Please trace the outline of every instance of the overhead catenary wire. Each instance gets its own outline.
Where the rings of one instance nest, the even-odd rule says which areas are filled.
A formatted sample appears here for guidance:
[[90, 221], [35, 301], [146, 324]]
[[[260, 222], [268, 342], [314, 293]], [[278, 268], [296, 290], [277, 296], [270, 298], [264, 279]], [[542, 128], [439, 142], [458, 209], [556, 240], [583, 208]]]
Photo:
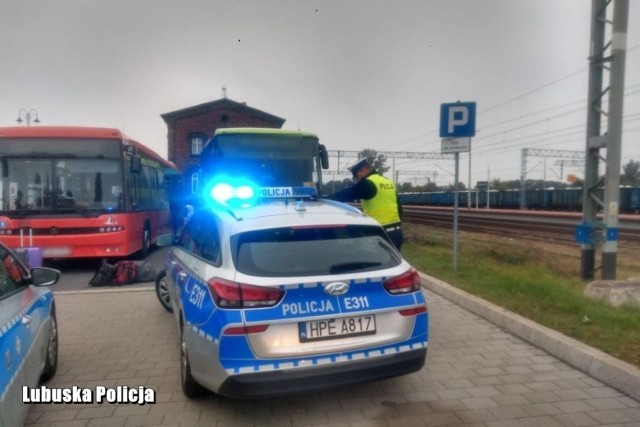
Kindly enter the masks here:
[[[559, 118], [565, 117], [585, 111], [587, 107], [587, 99], [580, 99], [538, 110], [530, 113], [484, 125], [478, 129], [479, 136], [474, 139], [474, 158], [485, 158], [493, 153], [519, 149], [526, 145], [532, 145], [536, 147], [543, 147], [557, 144], [560, 140], [566, 144], [584, 142], [584, 133], [578, 131], [585, 128], [583, 123], [558, 129], [552, 129], [527, 135], [509, 135], [543, 124], [548, 124]], [[589, 67], [585, 67], [488, 108], [478, 112], [479, 116], [500, 108], [557, 84], [572, 78], [586, 71]], [[420, 147], [424, 152], [426, 147], [433, 147], [433, 151], [440, 148], [441, 138], [435, 138], [424, 142], [423, 138], [437, 133], [439, 129], [433, 129], [419, 135], [404, 139], [396, 143], [387, 145], [395, 150], [415, 140], [421, 140], [419, 145], [413, 145], [403, 150], [410, 151]], [[490, 135], [482, 135], [483, 131], [514, 123], [525, 121], [530, 118], [560, 110], [577, 104], [585, 104], [581, 107], [495, 132]], [[414, 159], [397, 159], [395, 163], [396, 169], [418, 164], [424, 164], [424, 160]], [[640, 90], [629, 90], [637, 88], [640, 84], [633, 84], [625, 87], [625, 97], [636, 95]], [[625, 123], [635, 121], [638, 114], [629, 114], [624, 116]], [[515, 173], [519, 172], [519, 165], [507, 168]], [[624, 134], [635, 132], [636, 129], [625, 128]], [[640, 45], [636, 45], [626, 50], [628, 52], [635, 51]], [[493, 170], [497, 172], [502, 168], [496, 169], [492, 166]], [[494, 138], [502, 139], [496, 142]], [[606, 102], [606, 97], [602, 100]]]
[[[582, 108], [569, 111], [562, 114], [532, 122], [508, 129], [489, 135], [474, 139], [474, 154], [475, 158], [482, 157], [482, 153], [500, 150], [504, 152], [500, 147], [493, 150], [485, 150], [487, 146], [508, 147], [515, 140], [521, 140], [529, 138], [535, 138], [541, 135], [545, 135], [551, 133], [558, 132], [572, 128], [577, 129], [584, 128], [583, 124], [574, 126], [569, 128], [555, 129], [549, 130], [536, 134], [505, 138], [507, 134], [513, 132], [529, 127], [549, 122], [558, 118], [585, 110], [586, 106]], [[490, 138], [499, 137], [503, 140], [490, 143], [477, 144], [478, 142], [490, 140]], [[638, 114], [631, 114], [624, 117], [625, 123]], [[627, 96], [633, 95], [640, 92], [640, 91], [635, 91], [627, 94]], [[640, 84], [634, 84], [627, 88], [634, 88], [640, 86]], [[576, 101], [569, 103], [563, 105], [568, 106], [576, 103], [580, 101]], [[530, 116], [538, 114], [540, 112], [533, 112]], [[433, 142], [439, 144], [439, 139]], [[553, 109], [557, 109], [560, 107], [554, 107]], [[562, 135], [558, 137], [567, 136], [568, 135]], [[517, 148], [517, 146], [511, 148]], [[548, 111], [551, 109], [546, 109]]]
[[[492, 136], [501, 136], [505, 133], [518, 130], [538, 124], [547, 122], [573, 113], [577, 113], [586, 110], [587, 106], [585, 106], [574, 110], [533, 122], [527, 123], [517, 127], [504, 130], [491, 135], [474, 138], [475, 143], [489, 138]], [[555, 110], [581, 102], [582, 101], [574, 101], [562, 105], [539, 111], [515, 118], [483, 126], [478, 131], [480, 134], [483, 130], [503, 124], [519, 120], [546, 112]], [[631, 96], [640, 93], [640, 90], [631, 92], [625, 94], [625, 96]], [[640, 84], [636, 84], [628, 87], [627, 89], [635, 88], [640, 86]], [[440, 139], [431, 141], [434, 144], [439, 144]]]
[[[510, 103], [540, 91], [577, 75], [589, 69], [587, 66], [552, 81], [535, 88], [515, 97], [509, 99], [486, 109], [479, 111], [477, 115], [481, 115], [509, 104]], [[406, 143], [434, 133], [438, 132], [438, 129], [434, 129], [416, 136], [405, 139], [399, 142], [387, 145], [386, 147], [394, 147], [394, 149]], [[508, 121], [513, 121], [541, 113], [539, 112], [535, 112], [530, 114], [511, 119]], [[640, 48], [640, 44], [627, 48], [626, 52], [628, 53]], [[640, 84], [636, 84], [634, 85], [628, 86], [624, 89], [626, 90], [640, 86]], [[497, 123], [491, 124], [481, 127], [484, 129], [498, 125]], [[561, 106], [556, 106], [545, 110], [548, 111], [563, 107]], [[570, 105], [581, 101], [574, 101], [563, 105]], [[636, 91], [625, 95], [626, 96], [637, 93]], [[410, 150], [418, 147], [415, 146], [408, 148]]]

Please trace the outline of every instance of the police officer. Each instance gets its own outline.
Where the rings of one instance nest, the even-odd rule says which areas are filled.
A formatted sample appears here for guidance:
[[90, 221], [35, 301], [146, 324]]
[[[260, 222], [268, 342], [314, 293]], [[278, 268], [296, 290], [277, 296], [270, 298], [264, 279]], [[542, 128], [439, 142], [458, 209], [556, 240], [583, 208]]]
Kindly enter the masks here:
[[363, 211], [382, 225], [399, 251], [404, 240], [401, 225], [402, 208], [397, 195], [395, 183], [379, 174], [369, 163], [367, 159], [363, 158], [349, 168], [356, 183], [352, 186], [337, 192], [328, 196], [329, 199], [345, 202], [360, 200]]

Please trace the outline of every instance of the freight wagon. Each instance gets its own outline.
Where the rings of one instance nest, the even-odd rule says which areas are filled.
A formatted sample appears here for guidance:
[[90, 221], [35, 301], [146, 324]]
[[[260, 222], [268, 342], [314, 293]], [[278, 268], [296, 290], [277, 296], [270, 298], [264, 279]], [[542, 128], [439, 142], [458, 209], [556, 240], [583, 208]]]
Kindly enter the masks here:
[[[539, 210], [581, 211], [583, 203], [583, 190], [579, 188], [551, 189], [532, 189], [524, 191], [524, 204], [522, 200], [523, 194], [522, 190], [506, 190], [502, 191], [496, 190], [473, 192], [462, 191], [458, 192], [459, 206], [464, 207], [468, 206], [468, 197], [471, 197], [471, 207], [486, 207], [488, 196], [489, 207], [497, 209], [520, 209], [523, 205], [526, 209]], [[454, 192], [410, 192], [398, 194], [402, 204], [411, 205], [454, 206]], [[640, 187], [621, 187], [619, 203], [621, 213], [640, 213]], [[601, 189], [597, 196], [603, 201], [604, 195]]]

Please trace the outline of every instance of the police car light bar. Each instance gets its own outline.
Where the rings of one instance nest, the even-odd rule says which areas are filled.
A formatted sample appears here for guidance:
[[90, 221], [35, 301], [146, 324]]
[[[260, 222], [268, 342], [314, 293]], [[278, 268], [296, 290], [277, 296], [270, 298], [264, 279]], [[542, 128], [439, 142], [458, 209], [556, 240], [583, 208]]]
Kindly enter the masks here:
[[209, 188], [209, 197], [219, 205], [234, 208], [245, 208], [253, 206], [257, 200], [290, 199], [309, 199], [318, 197], [315, 187], [296, 186], [284, 187], [256, 187], [244, 180], [222, 179]]

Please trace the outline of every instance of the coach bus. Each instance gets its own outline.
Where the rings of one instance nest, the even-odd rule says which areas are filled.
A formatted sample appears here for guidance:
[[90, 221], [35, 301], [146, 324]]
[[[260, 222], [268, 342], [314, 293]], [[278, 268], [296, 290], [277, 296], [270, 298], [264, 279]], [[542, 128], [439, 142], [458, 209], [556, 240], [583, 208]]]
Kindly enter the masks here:
[[320, 193], [322, 182], [322, 169], [328, 169], [328, 156], [325, 146], [319, 143], [318, 137], [313, 133], [298, 131], [267, 128], [224, 128], [216, 131], [213, 137], [205, 146], [201, 155], [201, 170], [198, 177], [205, 189], [209, 181], [216, 176], [246, 177], [258, 185], [266, 187], [281, 186], [301, 186], [314, 187]]
[[91, 127], [30, 126], [0, 128], [0, 239], [11, 248], [30, 247], [40, 248], [42, 258], [124, 257], [134, 254], [144, 258], [159, 235], [171, 232], [171, 218], [168, 189], [170, 183], [179, 176], [174, 165], [161, 157], [152, 150], [115, 129]]

